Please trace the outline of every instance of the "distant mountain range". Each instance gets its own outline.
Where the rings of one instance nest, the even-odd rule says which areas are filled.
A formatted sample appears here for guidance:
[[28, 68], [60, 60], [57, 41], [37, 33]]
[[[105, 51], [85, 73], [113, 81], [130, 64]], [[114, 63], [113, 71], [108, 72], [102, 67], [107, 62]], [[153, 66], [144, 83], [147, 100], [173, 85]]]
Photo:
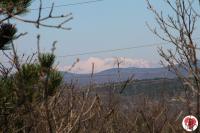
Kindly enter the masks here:
[[147, 79], [164, 78], [173, 79], [171, 78], [176, 78], [176, 75], [168, 70], [167, 68], [138, 68], [132, 67], [130, 68], [114, 68], [110, 69], [97, 73], [94, 74], [91, 79], [91, 74], [78, 74], [66, 72], [62, 72], [64, 77], [65, 82], [66, 81], [77, 80], [79, 84], [86, 85], [90, 83], [92, 78], [92, 82], [99, 84], [111, 82], [115, 82], [124, 81], [126, 80], [133, 75], [134, 75], [134, 79], [142, 80]]

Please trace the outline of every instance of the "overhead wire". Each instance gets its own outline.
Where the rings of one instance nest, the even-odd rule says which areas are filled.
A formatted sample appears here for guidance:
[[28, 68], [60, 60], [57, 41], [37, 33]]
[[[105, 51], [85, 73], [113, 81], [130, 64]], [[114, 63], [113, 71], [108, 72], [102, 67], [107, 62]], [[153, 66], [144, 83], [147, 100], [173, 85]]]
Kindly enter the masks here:
[[[113, 49], [103, 50], [102, 50], [87, 52], [72, 54], [64, 55], [56, 56], [60, 58], [67, 57], [80, 56], [94, 54], [107, 53], [119, 51], [129, 50], [138, 48], [149, 47], [159, 46], [167, 44], [168, 43], [156, 43], [152, 44], [144, 45], [136, 46], [126, 47]], [[58, 5], [54, 5], [54, 8], [63, 7], [71, 6], [80, 5], [88, 4], [93, 3], [104, 1], [105, 0], [91, 0], [87, 1], [73, 3], [65, 4]], [[50, 9], [53, 7], [51, 6], [46, 6], [48, 7], [43, 7], [41, 8], [42, 10], [46, 9]], [[31, 10], [39, 10], [39, 8], [30, 8], [32, 9], [28, 9]], [[199, 49], [200, 49], [200, 48], [196, 48]], [[198, 39], [200, 39], [199, 37]]]
[[[54, 5], [54, 8], [63, 7], [73, 6], [78, 5], [84, 5], [94, 3], [100, 2], [105, 0], [89, 0], [91, 1], [86, 1], [73, 3], [65, 4], [58, 5]], [[45, 7], [43, 7], [40, 9], [44, 10], [47, 9], [51, 9], [52, 7], [53, 6], [49, 6]], [[35, 10], [39, 10], [40, 8], [32, 8], [28, 10], [34, 11]]]
[[103, 50], [94, 51], [88, 52], [78, 53], [74, 54], [70, 54], [61, 56], [56, 56], [59, 57], [67, 57], [80, 56], [87, 55], [96, 54], [107, 53], [119, 51], [123, 51], [128, 50], [140, 48], [150, 47], [162, 45], [166, 44], [168, 43], [153, 43], [155, 44], [142, 45], [136, 46], [126, 47], [113, 49]]
[[[107, 53], [120, 51], [133, 50], [131, 49], [145, 48], [157, 46], [160, 46], [168, 44], [169, 43], [164, 42], [160, 42], [160, 43], [147, 44], [135, 46], [125, 47], [113, 49], [101, 50], [93, 51], [78, 53], [72, 54], [62, 55], [58, 56], [60, 55], [57, 56], [58, 58], [71, 57], [79, 56], [88, 55], [98, 54]], [[195, 38], [194, 40], [200, 40], [200, 36], [199, 38]], [[199, 50], [200, 48], [195, 48]]]

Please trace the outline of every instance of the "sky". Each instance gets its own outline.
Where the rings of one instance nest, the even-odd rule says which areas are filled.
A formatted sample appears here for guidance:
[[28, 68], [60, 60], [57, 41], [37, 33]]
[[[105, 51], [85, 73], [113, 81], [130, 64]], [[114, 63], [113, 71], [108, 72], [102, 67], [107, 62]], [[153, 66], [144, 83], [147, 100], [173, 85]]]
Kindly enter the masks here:
[[[77, 73], [87, 73], [91, 72], [92, 64], [93, 62], [95, 65], [95, 73], [110, 68], [116, 67], [116, 58], [120, 59], [121, 62], [120, 67], [160, 67], [159, 63], [161, 59], [157, 51], [158, 50], [156, 46], [131, 49], [120, 51], [111, 52], [95, 54], [91, 54], [72, 56], [66, 56], [82, 53], [130, 47], [135, 47], [143, 45], [148, 45], [163, 42], [150, 32], [145, 23], [148, 22], [151, 26], [156, 26], [153, 14], [148, 9], [145, 0], [103, 0], [98, 2], [87, 4], [77, 5], [55, 8], [54, 10], [54, 14], [72, 13], [73, 19], [64, 26], [73, 28], [69, 31], [45, 28], [36, 29], [34, 25], [21, 23], [22, 22], [15, 21], [19, 32], [27, 32], [29, 34], [15, 41], [15, 44], [19, 53], [29, 55], [36, 51], [37, 45], [36, 35], [41, 34], [41, 50], [48, 53], [51, 49], [53, 41], [58, 40], [55, 53], [57, 56], [56, 62], [58, 65], [59, 70], [68, 71], [78, 57], [79, 61], [71, 71]], [[43, 6], [46, 7], [50, 6], [53, 1], [55, 5], [64, 5], [87, 1], [90, 0], [43, 0]], [[161, 9], [167, 13], [170, 13], [169, 8], [163, 4], [160, 0], [153, 0], [153, 4], [157, 9]], [[37, 18], [38, 11], [30, 11], [30, 12], [20, 17], [30, 19]], [[39, 3], [38, 0], [35, 0], [29, 8], [37, 8]], [[42, 12], [45, 14], [50, 10], [43, 10]], [[56, 23], [56, 21], [50, 21], [50, 23]], [[166, 48], [170, 48], [170, 46], [162, 46]]]

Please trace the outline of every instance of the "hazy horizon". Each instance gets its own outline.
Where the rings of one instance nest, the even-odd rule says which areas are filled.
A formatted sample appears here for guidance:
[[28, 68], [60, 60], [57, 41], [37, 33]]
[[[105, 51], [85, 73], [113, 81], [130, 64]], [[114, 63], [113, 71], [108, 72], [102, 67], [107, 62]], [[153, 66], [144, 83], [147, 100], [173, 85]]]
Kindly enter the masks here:
[[[74, 19], [67, 23], [66, 26], [72, 28], [72, 30], [68, 31], [53, 29], [52, 28], [50, 33], [48, 28], [44, 28], [36, 29], [34, 25], [25, 24], [18, 21], [14, 21], [17, 25], [19, 32], [23, 32], [27, 31], [29, 34], [15, 41], [16, 47], [19, 53], [27, 56], [36, 51], [37, 42], [36, 36], [40, 33], [41, 37], [41, 51], [47, 52], [51, 50], [53, 41], [58, 41], [55, 53], [57, 57], [57, 62], [59, 70], [66, 70], [78, 59], [80, 60], [73, 72], [80, 73], [86, 73], [91, 71], [92, 63], [95, 63], [96, 72], [115, 67], [115, 58], [125, 59], [125, 63], [120, 67], [160, 67], [159, 63], [161, 59], [157, 51], [157, 45], [149, 47], [139, 47], [145, 45], [159, 44], [163, 42], [150, 32], [145, 23], [148, 22], [151, 26], [156, 26], [154, 18], [151, 12], [147, 8], [145, 0], [139, 0], [135, 1], [131, 0], [122, 1], [110, 0], [103, 0], [86, 4], [74, 5], [72, 3], [86, 2], [89, 0], [79, 0], [75, 1], [71, 0], [66, 1], [60, 0], [51, 0], [49, 1], [43, 1], [43, 7], [49, 7], [53, 2], [57, 5], [65, 5], [72, 4], [71, 6], [66, 6], [55, 8], [54, 14], [59, 14], [64, 12], [71, 13]], [[158, 10], [161, 9], [164, 11], [171, 12], [167, 6], [163, 6], [163, 2], [156, 0], [152, 2]], [[37, 18], [38, 10], [30, 10], [29, 14], [22, 16], [30, 19]], [[34, 9], [39, 7], [38, 2], [34, 1], [28, 9]], [[50, 10], [50, 9], [41, 10], [44, 14]], [[165, 48], [173, 48], [168, 45], [161, 45]], [[115, 50], [123, 48], [128, 48], [123, 50]], [[110, 52], [97, 52], [100, 51], [108, 51], [111, 50]], [[130, 47], [137, 47], [131, 49], [127, 49]]]

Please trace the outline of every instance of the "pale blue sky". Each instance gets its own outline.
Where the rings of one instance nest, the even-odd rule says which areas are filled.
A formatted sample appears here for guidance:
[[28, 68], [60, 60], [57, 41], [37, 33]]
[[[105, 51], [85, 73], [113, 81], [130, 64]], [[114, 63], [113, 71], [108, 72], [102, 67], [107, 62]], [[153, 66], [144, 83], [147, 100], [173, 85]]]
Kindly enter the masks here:
[[[54, 29], [42, 28], [38, 30], [32, 25], [25, 24], [21, 23], [17, 23], [18, 31], [28, 31], [29, 34], [16, 42], [17, 47], [19, 52], [29, 54], [35, 51], [36, 47], [36, 37], [39, 32], [41, 35], [41, 49], [46, 51], [50, 50], [52, 42], [55, 40], [59, 41], [57, 44], [56, 55], [64, 55], [88, 52], [102, 50], [136, 46], [150, 44], [158, 42], [162, 42], [150, 32], [145, 24], [146, 21], [155, 26], [154, 18], [152, 14], [147, 8], [145, 0], [105, 0], [103, 1], [89, 4], [55, 8], [55, 14], [58, 14], [66, 12], [72, 12], [74, 19], [69, 22], [66, 26], [67, 26], [73, 29], [70, 31], [65, 31]], [[82, 60], [85, 60], [91, 57], [107, 58], [114, 57], [123, 57], [130, 58], [143, 59], [155, 62], [159, 62], [160, 58], [157, 52], [157, 48], [155, 47], [147, 48], [134, 49], [123, 51], [92, 55], [87, 55], [74, 57], [61, 58], [57, 58], [61, 65], [65, 65], [70, 64], [78, 57]], [[52, 2], [55, 2], [55, 5], [60, 5], [86, 1], [88, 0], [43, 0], [43, 6], [50, 6]], [[159, 0], [153, 0], [154, 4], [157, 8], [170, 13], [167, 7]], [[37, 16], [37, 11], [32, 11], [24, 17], [29, 18], [33, 18]], [[38, 1], [36, 0], [35, 1], [30, 8], [38, 8]], [[44, 10], [45, 13], [49, 10]]]

